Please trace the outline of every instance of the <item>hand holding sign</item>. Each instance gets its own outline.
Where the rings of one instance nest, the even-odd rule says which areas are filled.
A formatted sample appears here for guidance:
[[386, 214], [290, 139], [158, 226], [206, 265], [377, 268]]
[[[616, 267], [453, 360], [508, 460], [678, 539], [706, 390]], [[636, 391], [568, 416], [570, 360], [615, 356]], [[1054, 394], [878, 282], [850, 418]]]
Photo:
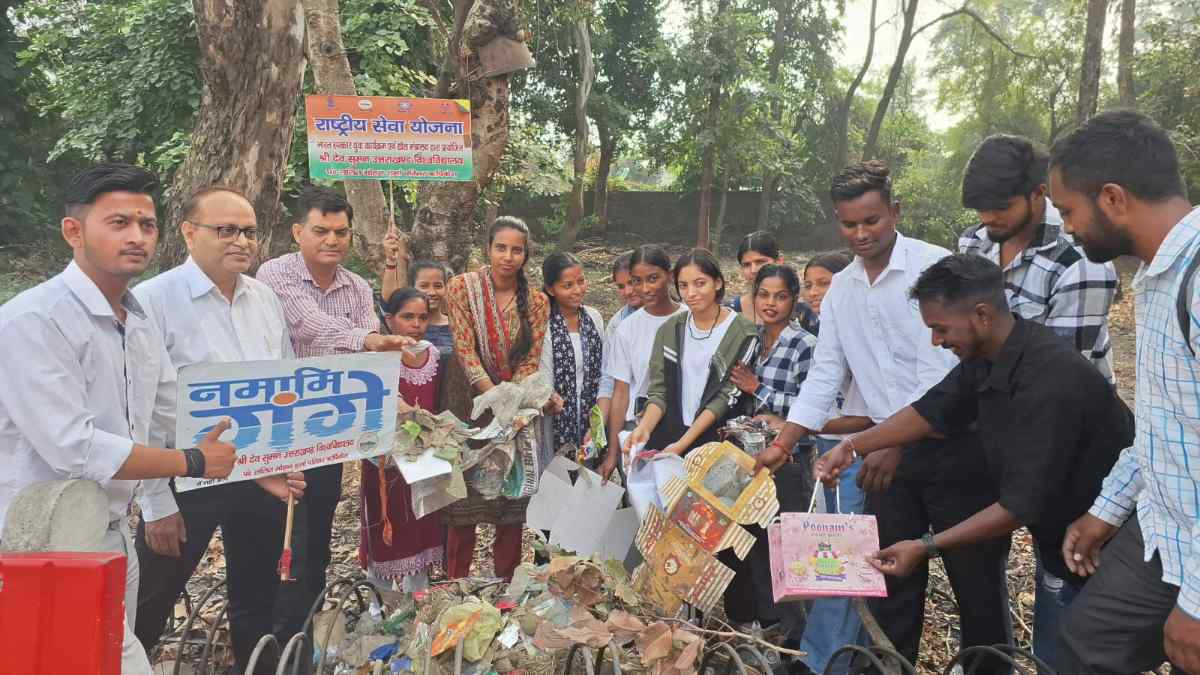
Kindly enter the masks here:
[[199, 444], [199, 448], [204, 455], [205, 463], [204, 478], [224, 478], [229, 476], [233, 469], [236, 456], [236, 449], [234, 445], [224, 442], [219, 439], [222, 433], [230, 428], [230, 422], [228, 418], [222, 418], [207, 434]]

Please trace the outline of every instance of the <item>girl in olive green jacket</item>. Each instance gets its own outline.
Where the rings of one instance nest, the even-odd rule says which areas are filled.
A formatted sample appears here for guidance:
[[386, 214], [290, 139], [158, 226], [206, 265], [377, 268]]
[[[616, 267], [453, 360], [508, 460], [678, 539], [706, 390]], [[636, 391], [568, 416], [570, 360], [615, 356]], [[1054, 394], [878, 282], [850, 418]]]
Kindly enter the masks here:
[[641, 421], [626, 440], [624, 448], [628, 453], [644, 443], [646, 448], [683, 455], [692, 448], [717, 439], [717, 431], [727, 418], [741, 413], [741, 392], [730, 381], [730, 372], [738, 362], [751, 365], [759, 347], [757, 326], [721, 304], [726, 286], [718, 262], [706, 249], [694, 249], [678, 258], [673, 269], [675, 288], [688, 311], [672, 317], [658, 329], [651, 354], [647, 395]]

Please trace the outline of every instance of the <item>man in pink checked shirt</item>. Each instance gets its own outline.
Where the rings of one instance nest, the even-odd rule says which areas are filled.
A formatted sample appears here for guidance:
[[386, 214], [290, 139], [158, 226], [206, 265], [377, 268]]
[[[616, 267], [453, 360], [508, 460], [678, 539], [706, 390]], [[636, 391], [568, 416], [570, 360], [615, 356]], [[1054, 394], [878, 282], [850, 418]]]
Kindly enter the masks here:
[[[414, 343], [405, 336], [381, 335], [371, 287], [365, 280], [342, 266], [352, 239], [353, 209], [342, 195], [330, 189], [310, 185], [301, 195], [299, 204], [302, 220], [293, 225], [293, 236], [300, 250], [266, 262], [258, 270], [257, 279], [268, 285], [280, 299], [296, 357], [307, 357], [370, 351], [396, 351]], [[307, 486], [301, 525], [306, 532], [308, 554], [300, 580], [309, 605], [324, 590], [326, 570], [331, 560], [330, 546], [333, 517], [341, 494], [342, 464], [335, 464], [305, 471]]]

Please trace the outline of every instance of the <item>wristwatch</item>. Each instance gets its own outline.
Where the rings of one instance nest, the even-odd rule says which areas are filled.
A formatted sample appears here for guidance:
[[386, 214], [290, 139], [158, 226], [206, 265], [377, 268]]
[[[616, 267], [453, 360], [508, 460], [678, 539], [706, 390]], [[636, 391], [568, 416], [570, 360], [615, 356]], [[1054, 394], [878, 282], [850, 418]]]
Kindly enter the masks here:
[[941, 558], [941, 551], [934, 542], [934, 539], [932, 533], [927, 532], [919, 539], [925, 548], [925, 553], [928, 559]]

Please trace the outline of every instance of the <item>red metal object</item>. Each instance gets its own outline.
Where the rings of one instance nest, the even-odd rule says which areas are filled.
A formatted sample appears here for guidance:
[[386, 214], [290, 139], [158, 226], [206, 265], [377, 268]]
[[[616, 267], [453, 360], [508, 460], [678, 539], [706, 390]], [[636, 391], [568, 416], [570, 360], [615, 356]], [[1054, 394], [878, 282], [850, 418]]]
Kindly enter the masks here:
[[120, 675], [123, 633], [126, 566], [125, 556], [114, 553], [25, 553], [0, 555], [0, 668], [5, 675], [57, 675], [63, 673], [84, 673], [102, 675]]

